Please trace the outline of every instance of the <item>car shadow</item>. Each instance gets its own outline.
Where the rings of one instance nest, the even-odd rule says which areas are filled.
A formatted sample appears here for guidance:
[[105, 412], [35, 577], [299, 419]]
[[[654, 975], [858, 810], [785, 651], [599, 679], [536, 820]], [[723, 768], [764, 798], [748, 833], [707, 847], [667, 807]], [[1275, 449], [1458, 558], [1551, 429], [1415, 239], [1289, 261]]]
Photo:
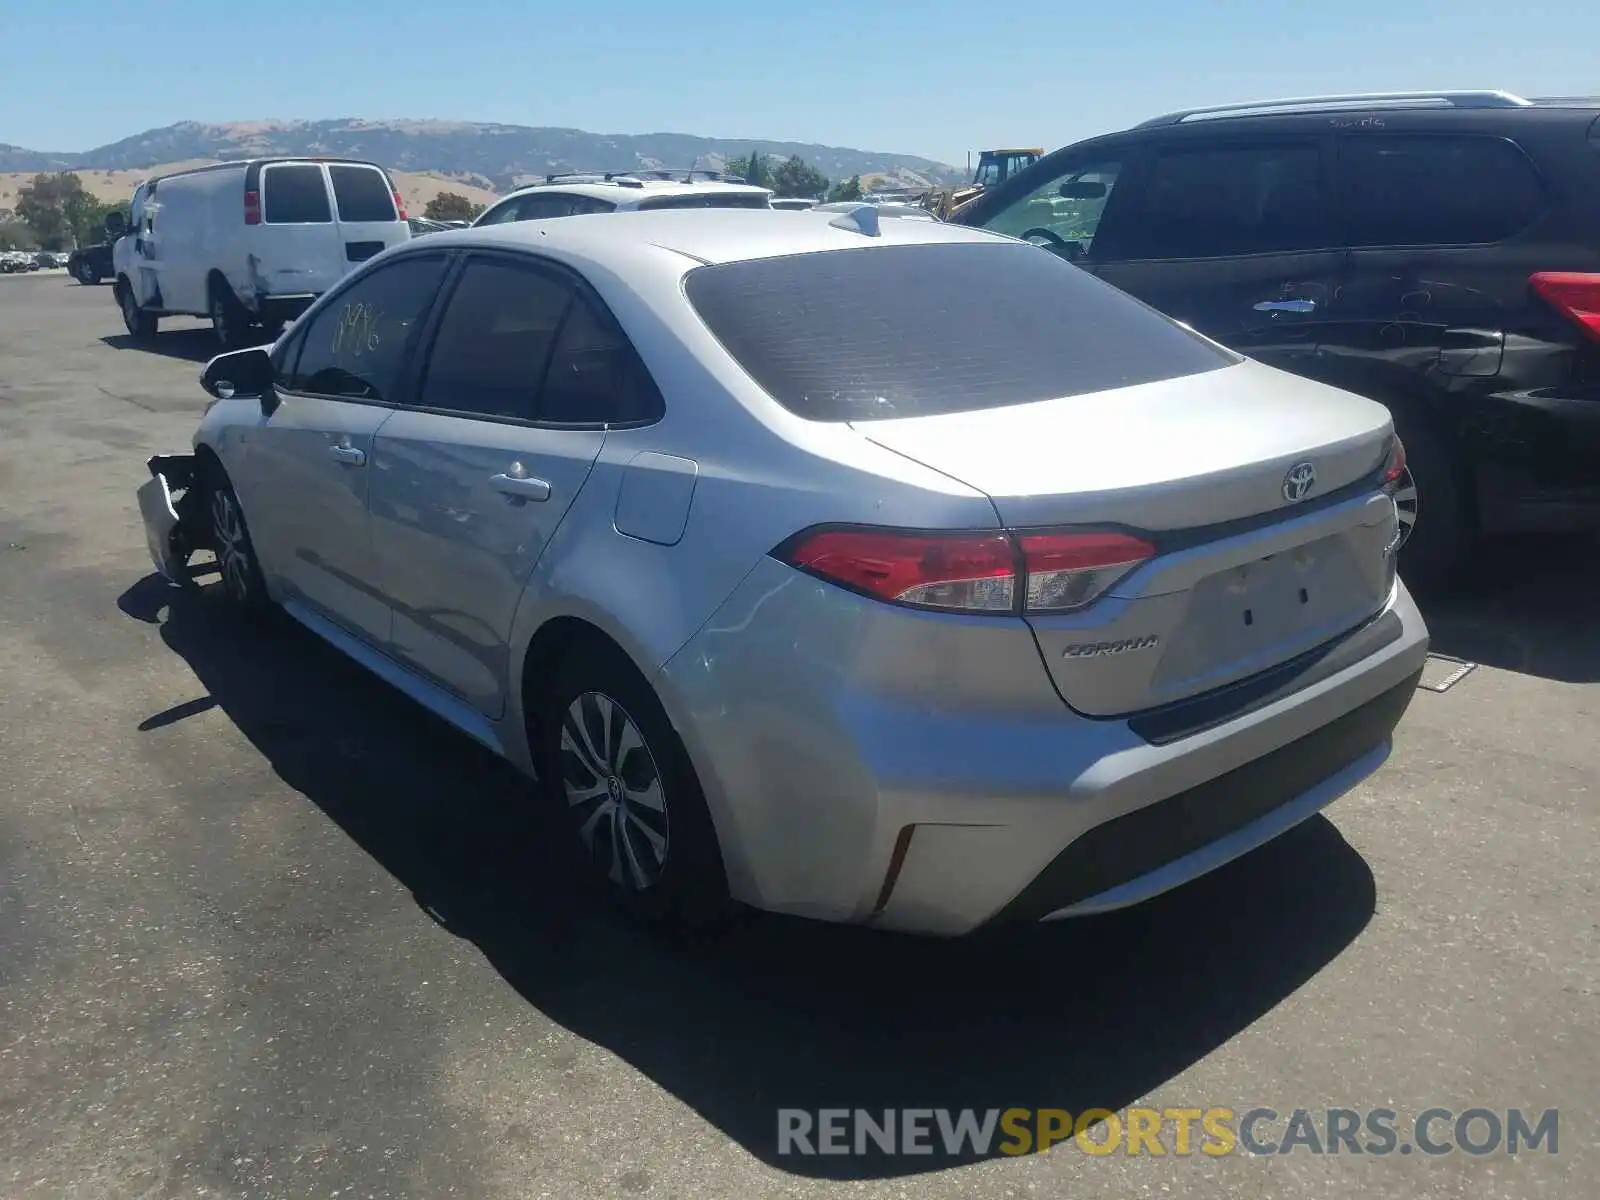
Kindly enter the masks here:
[[221, 353], [215, 334], [209, 326], [159, 331], [154, 338], [146, 342], [137, 341], [128, 334], [107, 335], [99, 338], [106, 346], [119, 350], [130, 350], [199, 363], [207, 362]]
[[639, 932], [611, 912], [577, 871], [553, 812], [504, 764], [285, 619], [261, 633], [245, 626], [209, 589], [179, 594], [152, 575], [123, 593], [118, 606], [131, 617], [158, 625], [165, 644], [190, 667], [205, 692], [162, 713], [140, 714], [139, 729], [159, 729], [216, 705], [291, 786], [311, 801], [407, 887], [430, 919], [476, 946], [505, 980], [545, 1016], [622, 1058], [755, 1156], [796, 1175], [840, 1179], [907, 1177], [973, 1160], [973, 1153], [805, 1157], [778, 1153], [778, 1109], [995, 1108], [1122, 1109], [1191, 1066], [1288, 997], [1358, 936], [1374, 913], [1375, 885], [1366, 863], [1322, 816], [1177, 893], [1118, 914], [950, 941], [912, 938], [753, 913], [718, 937], [687, 942]]
[[1578, 536], [1530, 536], [1490, 540], [1478, 551], [1466, 582], [1451, 591], [1418, 598], [1437, 652], [1492, 667], [1572, 683], [1600, 682], [1600, 587], [1600, 544], [1592, 535]]

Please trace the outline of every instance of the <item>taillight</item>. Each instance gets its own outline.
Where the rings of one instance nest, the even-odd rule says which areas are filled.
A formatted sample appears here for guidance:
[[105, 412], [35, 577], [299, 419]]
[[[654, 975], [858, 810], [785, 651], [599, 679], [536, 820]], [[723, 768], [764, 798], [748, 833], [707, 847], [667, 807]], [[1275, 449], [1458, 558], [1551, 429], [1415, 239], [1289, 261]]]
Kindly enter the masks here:
[[403, 200], [398, 190], [392, 188], [392, 194], [395, 207], [398, 214], [398, 219], [403, 220], [408, 220], [407, 211]]
[[1018, 534], [1026, 572], [1026, 609], [1034, 612], [1069, 611], [1086, 606], [1129, 572], [1155, 554], [1155, 546], [1140, 538], [1116, 532], [1058, 532]]
[[778, 554], [792, 565], [851, 589], [886, 600], [923, 607], [961, 611], [1012, 612], [1015, 606], [1017, 563], [1014, 546], [1004, 534], [963, 533], [933, 534], [867, 529], [834, 529], [804, 533]]
[[1383, 472], [1382, 485], [1385, 490], [1392, 492], [1397, 488], [1406, 470], [1406, 453], [1401, 439], [1397, 435], [1391, 437]]
[[982, 613], [1061, 612], [1083, 608], [1156, 551], [1148, 541], [1129, 535], [1105, 532], [941, 533], [834, 527], [803, 532], [775, 551], [776, 556], [801, 570], [858, 592], [895, 603], [936, 610]]
[[1538, 272], [1529, 277], [1534, 290], [1563, 314], [1580, 325], [1592, 336], [1600, 338], [1600, 274], [1571, 272]]
[[259, 191], [247, 190], [244, 195], [244, 220], [247, 225], [257, 225], [261, 223], [261, 208]]

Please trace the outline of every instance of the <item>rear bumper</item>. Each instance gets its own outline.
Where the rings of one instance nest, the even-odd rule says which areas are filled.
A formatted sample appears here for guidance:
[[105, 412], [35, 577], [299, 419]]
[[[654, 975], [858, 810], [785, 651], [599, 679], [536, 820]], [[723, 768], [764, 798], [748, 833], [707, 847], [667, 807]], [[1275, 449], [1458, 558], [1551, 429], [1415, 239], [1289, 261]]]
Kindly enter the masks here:
[[1055, 695], [1031, 639], [1007, 637], [1002, 623], [980, 619], [964, 626], [958, 642], [976, 639], [972, 654], [933, 634], [923, 639], [924, 618], [830, 589], [775, 563], [757, 568], [708, 626], [663, 668], [660, 690], [694, 761], [717, 827], [732, 891], [758, 908], [921, 933], [960, 935], [991, 922], [1075, 916], [1136, 903], [1212, 870], [1312, 815], [1382, 765], [1428, 651], [1427, 629], [1403, 585], [1396, 585], [1382, 619], [1399, 630], [1374, 640], [1364, 657], [1303, 676], [1298, 687], [1257, 696], [1219, 721], [1197, 721], [1158, 742], [1121, 719], [1092, 719], [1074, 713]]

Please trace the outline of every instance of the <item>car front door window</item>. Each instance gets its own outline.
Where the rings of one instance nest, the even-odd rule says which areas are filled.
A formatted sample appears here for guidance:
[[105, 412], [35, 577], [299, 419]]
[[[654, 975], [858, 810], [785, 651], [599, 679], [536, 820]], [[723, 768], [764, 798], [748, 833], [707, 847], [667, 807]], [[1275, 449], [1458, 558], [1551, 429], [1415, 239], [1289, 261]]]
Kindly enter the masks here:
[[1058, 173], [995, 214], [984, 225], [992, 231], [1031, 241], [1072, 260], [1091, 257], [1103, 214], [1122, 172], [1123, 160], [1119, 155], [1074, 163], [1065, 173]]

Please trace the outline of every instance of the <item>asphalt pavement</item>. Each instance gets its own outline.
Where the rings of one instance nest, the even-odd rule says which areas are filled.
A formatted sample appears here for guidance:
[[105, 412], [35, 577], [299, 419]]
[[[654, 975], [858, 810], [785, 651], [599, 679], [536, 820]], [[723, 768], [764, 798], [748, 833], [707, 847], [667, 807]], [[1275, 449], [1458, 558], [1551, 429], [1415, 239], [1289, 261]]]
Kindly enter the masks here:
[[[210, 596], [178, 603], [152, 574], [132, 497], [148, 454], [185, 449], [204, 402], [195, 377], [213, 342], [198, 322], [170, 321], [149, 350], [128, 342], [109, 290], [50, 275], [0, 277], [0, 1194], [12, 1200], [145, 1197], [955, 1197], [1547, 1197], [1593, 1195], [1600, 1075], [1600, 837], [1600, 555], [1594, 542], [1522, 542], [1486, 551], [1475, 589], [1429, 609], [1437, 650], [1481, 665], [1443, 692], [1419, 691], [1384, 771], [1291, 835], [1208, 878], [1129, 913], [962, 942], [934, 942], [756, 916], [721, 938], [685, 946], [634, 933], [575, 881], [563, 844], [523, 783], [485, 753], [301, 631], [247, 632]], [[1394, 1110], [1559, 1109], [1559, 1146], [1506, 1154], [1087, 1154], [1071, 1142], [1019, 1156], [780, 1155], [777, 1110], [1148, 1107]]]

